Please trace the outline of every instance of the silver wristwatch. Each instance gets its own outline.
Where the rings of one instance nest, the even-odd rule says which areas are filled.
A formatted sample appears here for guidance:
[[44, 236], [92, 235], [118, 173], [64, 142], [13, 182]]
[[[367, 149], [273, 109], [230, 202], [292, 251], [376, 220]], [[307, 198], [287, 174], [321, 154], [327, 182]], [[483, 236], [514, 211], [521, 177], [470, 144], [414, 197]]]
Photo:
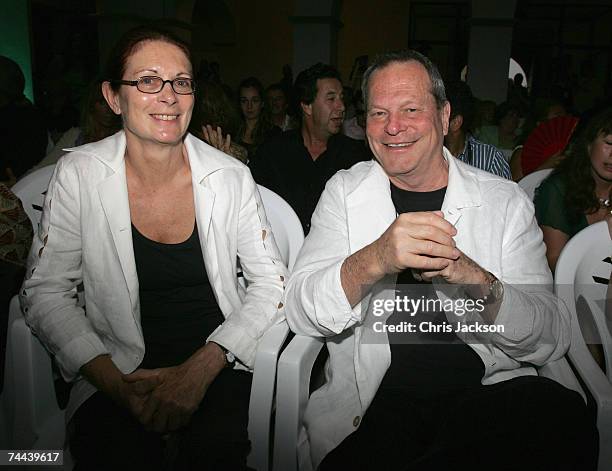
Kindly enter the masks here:
[[485, 305], [495, 304], [502, 301], [504, 293], [504, 286], [502, 282], [493, 275], [491, 273], [493, 280], [489, 284], [489, 289], [488, 293], [482, 299]]
[[224, 354], [226, 359], [226, 367], [233, 368], [234, 364], [235, 366], [236, 359], [235, 355], [230, 351], [223, 346], [215, 342], [213, 343], [215, 343], [220, 347]]

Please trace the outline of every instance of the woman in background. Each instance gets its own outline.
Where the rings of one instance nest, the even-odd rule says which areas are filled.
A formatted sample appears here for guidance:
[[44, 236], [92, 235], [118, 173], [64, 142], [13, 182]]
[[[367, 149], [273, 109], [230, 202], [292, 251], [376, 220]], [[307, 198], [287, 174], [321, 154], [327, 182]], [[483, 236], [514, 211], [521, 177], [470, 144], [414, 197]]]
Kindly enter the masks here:
[[280, 128], [277, 127], [272, 124], [264, 104], [264, 90], [260, 81], [253, 77], [249, 77], [241, 82], [239, 86], [239, 101], [242, 118], [242, 122], [238, 132], [237, 142], [246, 148], [248, 152], [249, 160], [253, 158], [259, 146], [264, 140], [270, 136], [281, 132]]
[[484, 126], [480, 128], [477, 136], [478, 140], [496, 147], [503, 153], [508, 162], [517, 143], [520, 114], [520, 110], [515, 106], [505, 102], [498, 106], [495, 113], [495, 121], [496, 125], [490, 126]]
[[536, 216], [542, 230], [547, 250], [547, 258], [551, 269], [554, 273], [558, 257], [568, 240], [578, 232], [591, 224], [603, 220], [612, 208], [609, 196], [612, 185], [612, 108], [607, 108], [590, 119], [571, 147], [569, 154], [537, 189], [535, 198]]
[[190, 132], [214, 147], [236, 158], [246, 164], [248, 155], [246, 148], [232, 141], [232, 137], [237, 135], [240, 124], [240, 117], [232, 101], [221, 84], [211, 81], [207, 81], [198, 84], [197, 100], [190, 126]]

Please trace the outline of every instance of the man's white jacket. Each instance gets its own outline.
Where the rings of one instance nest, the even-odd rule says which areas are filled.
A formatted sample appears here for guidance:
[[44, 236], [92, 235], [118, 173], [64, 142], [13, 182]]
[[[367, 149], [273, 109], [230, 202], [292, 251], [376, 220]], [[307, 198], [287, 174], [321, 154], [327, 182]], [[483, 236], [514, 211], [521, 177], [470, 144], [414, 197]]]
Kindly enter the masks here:
[[[350, 169], [338, 172], [327, 184], [312, 218], [312, 227], [298, 258], [286, 292], [286, 315], [291, 329], [301, 335], [326, 337], [330, 358], [325, 370], [327, 382], [311, 396], [304, 415], [305, 428], [300, 433], [299, 454], [302, 469], [318, 465], [323, 457], [358, 427], [390, 364], [391, 358], [388, 341], [376, 342], [365, 340], [372, 328], [372, 315], [367, 313], [368, 295], [352, 309], [341, 286], [340, 269], [345, 258], [377, 239], [398, 216], [391, 199], [389, 178], [377, 161], [358, 163]], [[546, 261], [542, 235], [534, 216], [533, 204], [516, 184], [458, 161], [444, 148], [444, 155], [449, 167], [448, 185], [442, 208], [445, 218], [458, 229], [455, 239], [458, 248], [504, 283], [505, 293], [495, 324], [504, 325], [504, 334], [494, 334], [491, 342], [477, 343], [477, 337], [465, 338], [483, 361], [485, 369], [482, 384], [487, 385], [519, 376], [537, 374], [534, 367], [562, 357], [569, 346], [570, 334], [569, 312], [552, 293], [552, 277]], [[452, 286], [436, 279], [434, 285], [440, 299], [451, 297]], [[379, 283], [395, 285], [395, 276], [388, 276]]]
[[[126, 145], [125, 135], [122, 131], [101, 141], [76, 148], [60, 159], [51, 180], [45, 200], [41, 223], [34, 237], [29, 259], [29, 269], [21, 291], [21, 300], [27, 322], [54, 357], [64, 378], [76, 382], [72, 389], [67, 411], [68, 419], [80, 404], [95, 392], [95, 388], [79, 374], [80, 367], [100, 354], [110, 354], [114, 363], [124, 373], [132, 372], [143, 360], [145, 349], [140, 320], [139, 287], [134, 255], [124, 157]], [[282, 298], [287, 271], [278, 251], [255, 184], [246, 166], [188, 134], [184, 141], [191, 169], [195, 211], [201, 248], [208, 277], [225, 320], [208, 338], [226, 347], [247, 367], [252, 367], [259, 339], [271, 325], [283, 319], [279, 306]], [[86, 312], [76, 304], [75, 288], [83, 280]], [[246, 292], [237, 281], [237, 258], [250, 285]]]

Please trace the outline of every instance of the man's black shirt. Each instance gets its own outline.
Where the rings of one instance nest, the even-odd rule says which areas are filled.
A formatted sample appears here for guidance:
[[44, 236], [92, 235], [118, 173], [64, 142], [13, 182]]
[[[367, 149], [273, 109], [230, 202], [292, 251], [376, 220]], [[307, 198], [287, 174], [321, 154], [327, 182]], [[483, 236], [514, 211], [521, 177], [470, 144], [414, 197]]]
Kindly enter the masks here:
[[[429, 397], [440, 394], [447, 394], [467, 387], [478, 386], [484, 374], [484, 364], [476, 352], [453, 333], [423, 333], [417, 328], [415, 334], [388, 334], [391, 353], [391, 364], [378, 390], [387, 390], [404, 391], [412, 397]], [[398, 214], [402, 213], [441, 210], [446, 192], [446, 187], [437, 190], [425, 192], [414, 192], [401, 189], [390, 183], [392, 202]], [[407, 269], [398, 274], [396, 289], [396, 296], [404, 297], [437, 299], [433, 284], [415, 280], [412, 269]], [[387, 321], [387, 325], [400, 323], [405, 320], [417, 327], [423, 323], [441, 325], [446, 319], [443, 312], [429, 312], [422, 310], [410, 314], [395, 311]]]
[[349, 168], [359, 161], [369, 160], [372, 156], [365, 142], [355, 140], [340, 134], [330, 137], [326, 150], [314, 161], [303, 142], [301, 129], [287, 131], [266, 141], [260, 146], [254, 159], [250, 164], [253, 176], [256, 182], [277, 193], [289, 203], [297, 214], [304, 228], [304, 232], [308, 233], [310, 226], [310, 219], [327, 181], [339, 170]]

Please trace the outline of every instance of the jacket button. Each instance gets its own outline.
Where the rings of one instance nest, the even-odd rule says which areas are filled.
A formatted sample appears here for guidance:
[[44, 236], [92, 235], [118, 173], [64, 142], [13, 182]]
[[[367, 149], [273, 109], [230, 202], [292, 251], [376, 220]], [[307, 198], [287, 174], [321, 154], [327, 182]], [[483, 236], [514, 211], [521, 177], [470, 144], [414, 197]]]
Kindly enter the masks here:
[[353, 420], [353, 425], [354, 427], [358, 427], [360, 423], [361, 419], [361, 417], [360, 416], [356, 416]]

